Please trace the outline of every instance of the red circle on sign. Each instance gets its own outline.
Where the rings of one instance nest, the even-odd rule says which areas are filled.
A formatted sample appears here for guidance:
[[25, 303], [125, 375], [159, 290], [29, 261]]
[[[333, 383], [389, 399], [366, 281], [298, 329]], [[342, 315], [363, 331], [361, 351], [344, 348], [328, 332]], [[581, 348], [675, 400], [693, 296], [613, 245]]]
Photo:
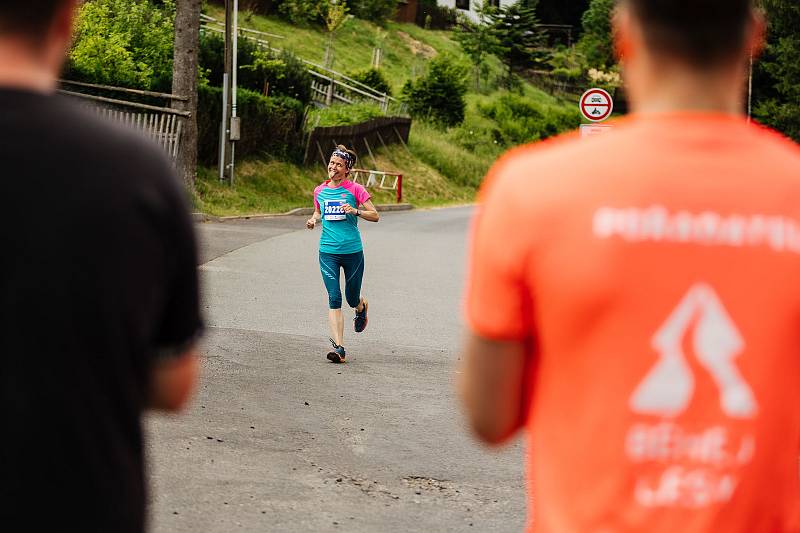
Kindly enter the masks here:
[[583, 116], [588, 120], [595, 122], [599, 122], [608, 118], [613, 111], [613, 100], [608, 92], [599, 88], [594, 88], [586, 91], [582, 96], [580, 102], [580, 109]]

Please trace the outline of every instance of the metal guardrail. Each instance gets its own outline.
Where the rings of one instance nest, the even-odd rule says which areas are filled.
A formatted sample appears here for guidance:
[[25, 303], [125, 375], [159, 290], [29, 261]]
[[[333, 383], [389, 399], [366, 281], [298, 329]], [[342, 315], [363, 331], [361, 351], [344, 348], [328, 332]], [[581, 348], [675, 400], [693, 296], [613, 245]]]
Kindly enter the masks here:
[[387, 95], [382, 95], [378, 97], [342, 82], [333, 77], [326, 76], [309, 69], [310, 74], [318, 79], [312, 81], [312, 98], [316, 101], [329, 106], [338, 101], [343, 103], [350, 104], [354, 103], [360, 96], [364, 99], [373, 101], [378, 104], [384, 114], [389, 113], [390, 107], [397, 113], [405, 113], [405, 104]]
[[[286, 37], [282, 35], [245, 28], [240, 26], [239, 30], [244, 32], [276, 38], [281, 39], [285, 39]], [[201, 14], [200, 17], [203, 22], [216, 24], [224, 27], [224, 22], [218, 20], [205, 14]]]
[[[312, 94], [317, 102], [330, 106], [336, 101], [349, 104], [354, 103], [354, 98], [349, 98], [345, 93], [355, 94], [362, 99], [370, 100], [379, 105], [384, 113], [389, 113], [390, 106], [397, 113], [406, 113], [406, 105], [395, 98], [377, 91], [371, 87], [339, 72], [305, 59], [297, 57], [299, 60], [308, 66], [308, 72], [313, 76], [322, 79], [328, 83], [317, 82], [316, 86], [312, 81]], [[269, 41], [249, 36], [243, 34], [243, 37], [256, 42], [259, 46], [281, 54], [282, 49], [272, 47]], [[219, 25], [221, 23], [211, 17], [203, 16], [206, 24], [200, 28], [224, 34], [224, 30], [207, 25], [210, 21]], [[240, 28], [240, 31], [248, 31], [268, 35], [275, 35], [244, 28]], [[276, 36], [283, 39], [283, 36]]]

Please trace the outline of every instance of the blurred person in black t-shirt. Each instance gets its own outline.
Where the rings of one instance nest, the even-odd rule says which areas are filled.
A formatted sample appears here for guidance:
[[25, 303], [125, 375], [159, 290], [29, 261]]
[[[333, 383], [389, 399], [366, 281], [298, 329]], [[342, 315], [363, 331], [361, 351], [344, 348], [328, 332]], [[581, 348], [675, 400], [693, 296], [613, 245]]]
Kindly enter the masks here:
[[137, 134], [109, 125], [56, 94], [56, 79], [68, 49], [77, 0], [3, 0], [0, 4], [0, 175], [2, 179], [2, 218], [0, 222], [0, 531], [142, 532], [145, 528], [145, 486], [141, 413], [147, 409], [178, 410], [187, 402], [198, 375], [198, 358], [194, 346], [200, 330], [195, 241], [182, 187], [163, 153]]

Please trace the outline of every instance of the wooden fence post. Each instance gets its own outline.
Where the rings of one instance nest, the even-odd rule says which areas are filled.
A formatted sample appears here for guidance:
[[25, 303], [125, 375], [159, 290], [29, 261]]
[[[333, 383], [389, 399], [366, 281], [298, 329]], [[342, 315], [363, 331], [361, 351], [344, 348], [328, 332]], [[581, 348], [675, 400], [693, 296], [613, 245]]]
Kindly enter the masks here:
[[327, 94], [326, 97], [326, 104], [327, 106], [331, 106], [333, 101], [334, 87], [334, 80], [332, 76], [331, 75]]

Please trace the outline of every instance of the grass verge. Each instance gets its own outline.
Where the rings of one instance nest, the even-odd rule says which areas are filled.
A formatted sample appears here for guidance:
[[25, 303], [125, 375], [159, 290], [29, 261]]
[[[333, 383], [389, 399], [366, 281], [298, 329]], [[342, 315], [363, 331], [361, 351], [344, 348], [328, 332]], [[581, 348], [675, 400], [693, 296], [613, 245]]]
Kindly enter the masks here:
[[[298, 207], [309, 207], [313, 205], [312, 195], [314, 188], [326, 179], [325, 170], [321, 164], [309, 167], [301, 166], [281, 161], [255, 159], [238, 163], [233, 187], [219, 181], [216, 169], [204, 167], [199, 169], [193, 201], [195, 210], [217, 216], [248, 215], [285, 212]], [[453, 182], [434, 168], [407, 152], [401, 145], [392, 145], [385, 149], [381, 148], [374, 152], [377, 165], [381, 170], [402, 172], [404, 176], [403, 189], [403, 201], [419, 207], [428, 207], [468, 203], [474, 200], [475, 188]], [[396, 202], [396, 192], [375, 187], [369, 189], [375, 204], [390, 204]], [[361, 165], [374, 166], [371, 160], [364, 160]]]

